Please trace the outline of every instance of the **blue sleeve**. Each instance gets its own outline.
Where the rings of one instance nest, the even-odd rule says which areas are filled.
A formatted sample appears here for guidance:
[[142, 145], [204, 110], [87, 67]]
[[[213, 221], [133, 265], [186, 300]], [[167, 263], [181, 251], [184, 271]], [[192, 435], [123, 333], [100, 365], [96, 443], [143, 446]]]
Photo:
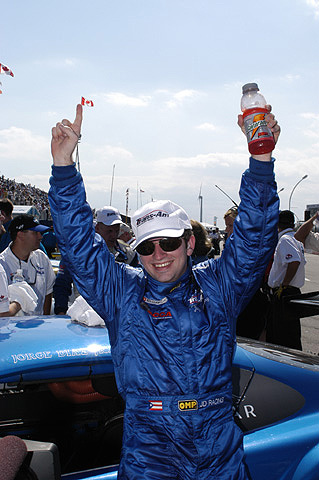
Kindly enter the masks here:
[[64, 167], [52, 167], [52, 175], [50, 183], [49, 199], [55, 232], [58, 240], [58, 244], [64, 261], [80, 293], [92, 307], [105, 321], [108, 327], [111, 341], [115, 339], [118, 330], [119, 312], [121, 308], [122, 298], [129, 302], [129, 295], [133, 295], [133, 286], [135, 276], [140, 276], [140, 270], [132, 268], [124, 264], [115, 263], [113, 255], [109, 251], [104, 241], [94, 230], [92, 211], [87, 201], [83, 182], [80, 173], [76, 170], [75, 165]]
[[250, 300], [260, 285], [262, 278], [276, 245], [278, 236], [277, 229], [279, 206], [279, 201], [273, 171], [273, 162], [261, 162], [250, 158], [250, 168], [243, 174], [240, 189], [240, 196], [241, 200], [235, 221], [233, 234], [228, 238], [224, 249], [219, 259], [209, 261], [206, 271], [200, 269], [196, 274], [214, 293], [223, 299], [224, 309], [229, 319], [233, 335], [235, 335], [235, 323], [239, 314]]

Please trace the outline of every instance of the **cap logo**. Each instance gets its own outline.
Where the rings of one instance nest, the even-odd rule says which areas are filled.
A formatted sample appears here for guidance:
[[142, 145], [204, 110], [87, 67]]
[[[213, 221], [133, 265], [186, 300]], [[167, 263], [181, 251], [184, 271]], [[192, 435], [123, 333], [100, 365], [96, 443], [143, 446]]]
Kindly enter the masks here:
[[114, 212], [109, 212], [111, 213], [107, 213], [108, 218], [110, 216], [115, 216], [116, 214], [116, 216], [118, 215]]
[[139, 227], [143, 225], [147, 222], [154, 219], [154, 218], [165, 217], [165, 218], [169, 217], [169, 214], [166, 212], [162, 210], [155, 210], [151, 212], [150, 212], [144, 216], [137, 219], [136, 222], [136, 226]]

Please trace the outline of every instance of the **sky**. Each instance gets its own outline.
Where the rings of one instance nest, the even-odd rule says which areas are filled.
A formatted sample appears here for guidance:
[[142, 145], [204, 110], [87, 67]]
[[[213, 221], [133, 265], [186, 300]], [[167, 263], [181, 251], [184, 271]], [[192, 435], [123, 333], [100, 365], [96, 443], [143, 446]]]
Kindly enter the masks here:
[[[274, 152], [276, 177], [282, 209], [292, 208], [298, 219], [303, 220], [306, 205], [319, 203], [319, 53], [319, 0], [269, 0], [265, 2], [229, 0], [72, 0], [60, 3], [38, 0], [12, 0], [3, 3], [1, 11], [0, 62], [10, 67], [16, 76], [1, 75], [3, 93], [0, 97], [0, 174], [19, 182], [30, 183], [48, 192], [52, 158], [50, 152], [51, 127], [64, 118], [74, 119], [76, 105], [82, 97], [94, 101], [94, 107], [85, 106], [81, 142], [79, 146], [80, 166], [91, 208], [112, 204], [126, 214], [126, 192], [128, 188], [128, 215], [132, 214], [141, 204], [160, 199], [169, 199], [184, 207], [191, 218], [212, 224], [216, 216], [219, 228], [224, 228], [223, 214], [233, 204], [215, 185], [219, 187], [238, 203], [241, 173], [248, 167], [249, 159], [246, 139], [237, 125], [242, 84], [256, 81], [281, 126], [282, 132]], [[202, 197], [202, 215], [200, 219], [200, 193]]]

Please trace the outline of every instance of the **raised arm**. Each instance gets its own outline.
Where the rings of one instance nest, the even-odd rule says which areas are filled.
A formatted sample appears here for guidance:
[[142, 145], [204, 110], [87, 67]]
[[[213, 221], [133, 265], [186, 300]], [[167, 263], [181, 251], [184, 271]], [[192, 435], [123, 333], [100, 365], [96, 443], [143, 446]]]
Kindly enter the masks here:
[[307, 221], [302, 224], [296, 232], [294, 236], [295, 236], [295, 238], [305, 244], [306, 237], [308, 236], [313, 227], [313, 223], [318, 217], [318, 212], [316, 212], [316, 214]]
[[[277, 229], [279, 208], [279, 202], [273, 170], [274, 162], [270, 153], [262, 155], [255, 155], [250, 158], [249, 168], [243, 174], [240, 191], [241, 202], [238, 209], [238, 214], [234, 223], [234, 232], [228, 239], [222, 254], [218, 260], [210, 262], [212, 278], [211, 286], [219, 285], [220, 289], [216, 296], [223, 298], [224, 306], [234, 334], [235, 334], [235, 321], [238, 315], [247, 304], [259, 286], [278, 239]], [[275, 142], [277, 142], [280, 132], [280, 128], [273, 114], [269, 113], [266, 118], [269, 126], [274, 135]], [[238, 118], [238, 124], [245, 134], [241, 114]], [[201, 276], [201, 271], [197, 271], [196, 275]]]

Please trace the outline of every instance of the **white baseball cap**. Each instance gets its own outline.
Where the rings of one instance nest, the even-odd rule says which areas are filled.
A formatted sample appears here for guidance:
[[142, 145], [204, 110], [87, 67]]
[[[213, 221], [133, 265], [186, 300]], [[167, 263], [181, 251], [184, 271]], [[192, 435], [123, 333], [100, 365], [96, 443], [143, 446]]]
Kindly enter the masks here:
[[142, 242], [151, 238], [162, 237], [179, 237], [183, 235], [185, 229], [190, 229], [192, 228], [189, 217], [184, 210], [178, 205], [168, 200], [159, 200], [161, 201], [152, 202], [145, 205], [136, 211], [132, 217], [131, 221], [135, 239], [135, 241], [131, 243], [131, 247], [135, 248]]
[[97, 220], [96, 218], [97, 223], [102, 223], [108, 226], [119, 224], [123, 224], [119, 210], [111, 206], [104, 206], [104, 207], [98, 210], [97, 209], [96, 215], [97, 213]]

